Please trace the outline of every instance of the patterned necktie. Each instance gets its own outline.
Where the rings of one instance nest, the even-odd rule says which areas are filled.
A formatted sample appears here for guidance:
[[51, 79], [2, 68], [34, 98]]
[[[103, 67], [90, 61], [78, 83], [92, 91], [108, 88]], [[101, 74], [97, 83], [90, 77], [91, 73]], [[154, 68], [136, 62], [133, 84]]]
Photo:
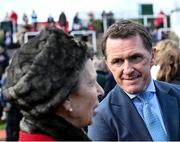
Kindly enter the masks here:
[[167, 141], [168, 139], [166, 134], [161, 124], [160, 120], [158, 116], [152, 109], [149, 103], [148, 104], [148, 99], [147, 99], [151, 92], [145, 92], [145, 93], [139, 96], [136, 97], [139, 98], [143, 104], [143, 118], [149, 132], [154, 142], [155, 141]]

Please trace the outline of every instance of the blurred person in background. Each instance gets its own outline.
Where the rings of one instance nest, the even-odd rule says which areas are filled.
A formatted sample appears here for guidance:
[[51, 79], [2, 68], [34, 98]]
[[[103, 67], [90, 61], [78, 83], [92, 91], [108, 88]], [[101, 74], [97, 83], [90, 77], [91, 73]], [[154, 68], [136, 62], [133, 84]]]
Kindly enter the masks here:
[[80, 18], [79, 17], [79, 13], [77, 12], [74, 17], [73, 20], [72, 31], [75, 31], [82, 30], [83, 26], [82, 28], [82, 22]]
[[0, 80], [2, 76], [5, 71], [6, 68], [9, 64], [9, 56], [7, 52], [4, 48], [0, 46]]
[[14, 56], [8, 70], [6, 85], [3, 88], [3, 93], [6, 100], [14, 102], [21, 110], [23, 117], [20, 123], [20, 130], [19, 141], [64, 141], [69, 140], [88, 141], [89, 139], [82, 128], [92, 123], [92, 117], [96, 114], [94, 110], [98, 104], [98, 96], [103, 95], [103, 91], [97, 82], [95, 69], [91, 60], [92, 56], [89, 52], [85, 43], [76, 40], [71, 36], [64, 33], [62, 30], [54, 29], [46, 29], [34, 38], [30, 40], [19, 49]]
[[108, 72], [107, 69], [104, 59], [95, 55], [93, 58], [93, 62], [96, 70], [97, 76], [97, 81], [104, 90], [104, 87], [105, 85]]
[[69, 24], [67, 20], [67, 18], [64, 12], [60, 12], [62, 13], [59, 15], [59, 21], [58, 19], [59, 24], [59, 28], [65, 32], [68, 33], [69, 29], [67, 28], [69, 28]]
[[23, 13], [23, 15], [22, 19], [24, 23], [24, 25], [28, 25], [29, 24], [29, 20], [27, 14], [25, 13]]
[[5, 35], [4, 31], [0, 29], [0, 46], [3, 48], [5, 48], [5, 44], [4, 39], [5, 41]]
[[[19, 125], [20, 121], [22, 118], [22, 114], [20, 113], [20, 109], [17, 107], [15, 103], [11, 102], [5, 100], [3, 94], [1, 90], [1, 95], [3, 96], [1, 96], [3, 103], [3, 115], [1, 119], [5, 121], [6, 123], [6, 141], [18, 141], [19, 137], [19, 128], [20, 130]], [[5, 72], [4, 72], [0, 82], [1, 84], [1, 88], [3, 87], [6, 82], [7, 76], [7, 68], [9, 67], [7, 67]]]
[[47, 20], [48, 23], [52, 22], [55, 22], [53, 17], [50, 13]]
[[115, 23], [114, 13], [111, 11], [106, 14], [107, 18], [107, 27], [108, 27]]
[[57, 26], [56, 25], [53, 17], [50, 13], [47, 20], [48, 26], [46, 27], [51, 28], [55, 27], [54, 28]]
[[104, 90], [104, 94], [103, 96], [99, 96], [99, 101], [102, 101], [111, 90], [115, 87], [116, 83], [112, 74], [108, 69], [104, 59], [103, 57], [95, 55], [93, 59], [93, 61], [96, 71], [97, 75], [96, 79], [97, 77], [97, 81], [103, 89]]
[[33, 31], [38, 31], [38, 26], [37, 28], [38, 24], [37, 26], [38, 23], [38, 19], [37, 21], [38, 17], [35, 11], [36, 10], [32, 10], [31, 16], [32, 28]]
[[2, 31], [0, 31], [0, 80], [2, 76], [5, 71], [5, 70], [9, 63], [9, 56], [6, 49], [7, 48], [6, 45], [5, 41], [6, 37], [4, 37], [4, 32]]
[[178, 34], [172, 31], [169, 31], [168, 34], [168, 39], [173, 40], [176, 42], [177, 42], [179, 48], [180, 48], [179, 45], [180, 40], [178, 35], [176, 35]]
[[104, 85], [104, 89], [103, 87], [105, 93], [104, 97], [103, 95], [102, 98], [106, 97], [107, 94], [116, 86], [116, 82], [114, 78], [112, 73], [109, 71], [108, 72], [108, 73], [106, 77], [106, 81]]
[[12, 48], [13, 43], [13, 39], [12, 35], [10, 31], [9, 31], [5, 33], [5, 42], [4, 40], [6, 48], [9, 49], [7, 48]]
[[164, 18], [166, 18], [166, 17], [165, 13], [161, 10], [155, 18], [153, 22], [154, 22], [154, 27], [158, 29], [165, 27], [164, 26]]
[[12, 9], [10, 16], [9, 16], [11, 23], [12, 21], [13, 27], [13, 33], [16, 33], [18, 29], [18, 17], [17, 13], [13, 10]]
[[95, 24], [94, 26], [95, 20], [94, 13], [93, 12], [89, 12], [88, 14], [88, 18], [87, 29], [88, 30], [92, 31], [95, 30]]
[[179, 84], [180, 86], [180, 51], [179, 44], [175, 41], [168, 39], [158, 42], [157, 44], [154, 48], [156, 49], [156, 54], [155, 63], [158, 68], [156, 76], [157, 81], [158, 80], [165, 81], [171, 83]]

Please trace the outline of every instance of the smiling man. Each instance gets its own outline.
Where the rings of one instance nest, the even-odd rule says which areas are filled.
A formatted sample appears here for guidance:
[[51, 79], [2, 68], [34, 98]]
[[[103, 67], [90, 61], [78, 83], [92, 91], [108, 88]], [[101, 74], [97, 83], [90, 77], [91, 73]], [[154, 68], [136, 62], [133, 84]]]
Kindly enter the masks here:
[[153, 80], [150, 73], [150, 69], [154, 63], [154, 57], [155, 49], [152, 48], [152, 43], [151, 36], [142, 25], [133, 22], [128, 20], [122, 20], [114, 24], [105, 32], [102, 43], [102, 51], [105, 57], [107, 66], [112, 73], [117, 83], [117, 84], [114, 88], [100, 104], [97, 110], [97, 114], [94, 118], [94, 122], [88, 129], [88, 135], [92, 140], [105, 141], [141, 141], [157, 141], [180, 140], [180, 86], [177, 86]]

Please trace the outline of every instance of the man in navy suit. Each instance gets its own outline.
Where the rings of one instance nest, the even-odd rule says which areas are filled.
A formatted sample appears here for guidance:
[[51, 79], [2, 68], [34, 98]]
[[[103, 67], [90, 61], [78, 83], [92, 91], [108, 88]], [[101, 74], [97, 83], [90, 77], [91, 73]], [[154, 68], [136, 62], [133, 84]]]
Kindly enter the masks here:
[[112, 73], [117, 84], [111, 92], [105, 97], [96, 110], [97, 112], [92, 124], [88, 127], [88, 135], [92, 140], [105, 141], [151, 141], [155, 140], [153, 135], [151, 131], [146, 124], [144, 117], [144, 113], [142, 113], [142, 109], [143, 104], [137, 99], [142, 93], [146, 92], [150, 92], [151, 96], [148, 96], [148, 102], [151, 108], [154, 112], [158, 118], [161, 129], [164, 133], [165, 138], [159, 140], [180, 141], [180, 86], [176, 85], [172, 85], [167, 83], [153, 80], [151, 77], [150, 71], [151, 67], [154, 63], [155, 50], [152, 46], [152, 41], [151, 36], [142, 25], [133, 22], [128, 20], [122, 20], [117, 23], [113, 24], [105, 33], [103, 37], [102, 46], [102, 51], [105, 57], [106, 63], [108, 67]]

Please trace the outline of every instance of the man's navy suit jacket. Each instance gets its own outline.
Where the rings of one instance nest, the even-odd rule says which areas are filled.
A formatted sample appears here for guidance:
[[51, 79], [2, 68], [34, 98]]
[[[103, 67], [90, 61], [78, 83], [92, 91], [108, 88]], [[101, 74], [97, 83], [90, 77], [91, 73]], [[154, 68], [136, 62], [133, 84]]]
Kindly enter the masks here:
[[[149, 133], [143, 120], [139, 114], [135, 106], [131, 100], [117, 84], [115, 87], [100, 104], [97, 109], [97, 114], [93, 119], [93, 123], [88, 128], [88, 135], [92, 140], [105, 141], [115, 141], [119, 140], [124, 141], [153, 141]], [[180, 86], [158, 81], [154, 81], [156, 90], [157, 97], [162, 111], [162, 116], [167, 133], [169, 137], [169, 140], [178, 141], [180, 140]]]

